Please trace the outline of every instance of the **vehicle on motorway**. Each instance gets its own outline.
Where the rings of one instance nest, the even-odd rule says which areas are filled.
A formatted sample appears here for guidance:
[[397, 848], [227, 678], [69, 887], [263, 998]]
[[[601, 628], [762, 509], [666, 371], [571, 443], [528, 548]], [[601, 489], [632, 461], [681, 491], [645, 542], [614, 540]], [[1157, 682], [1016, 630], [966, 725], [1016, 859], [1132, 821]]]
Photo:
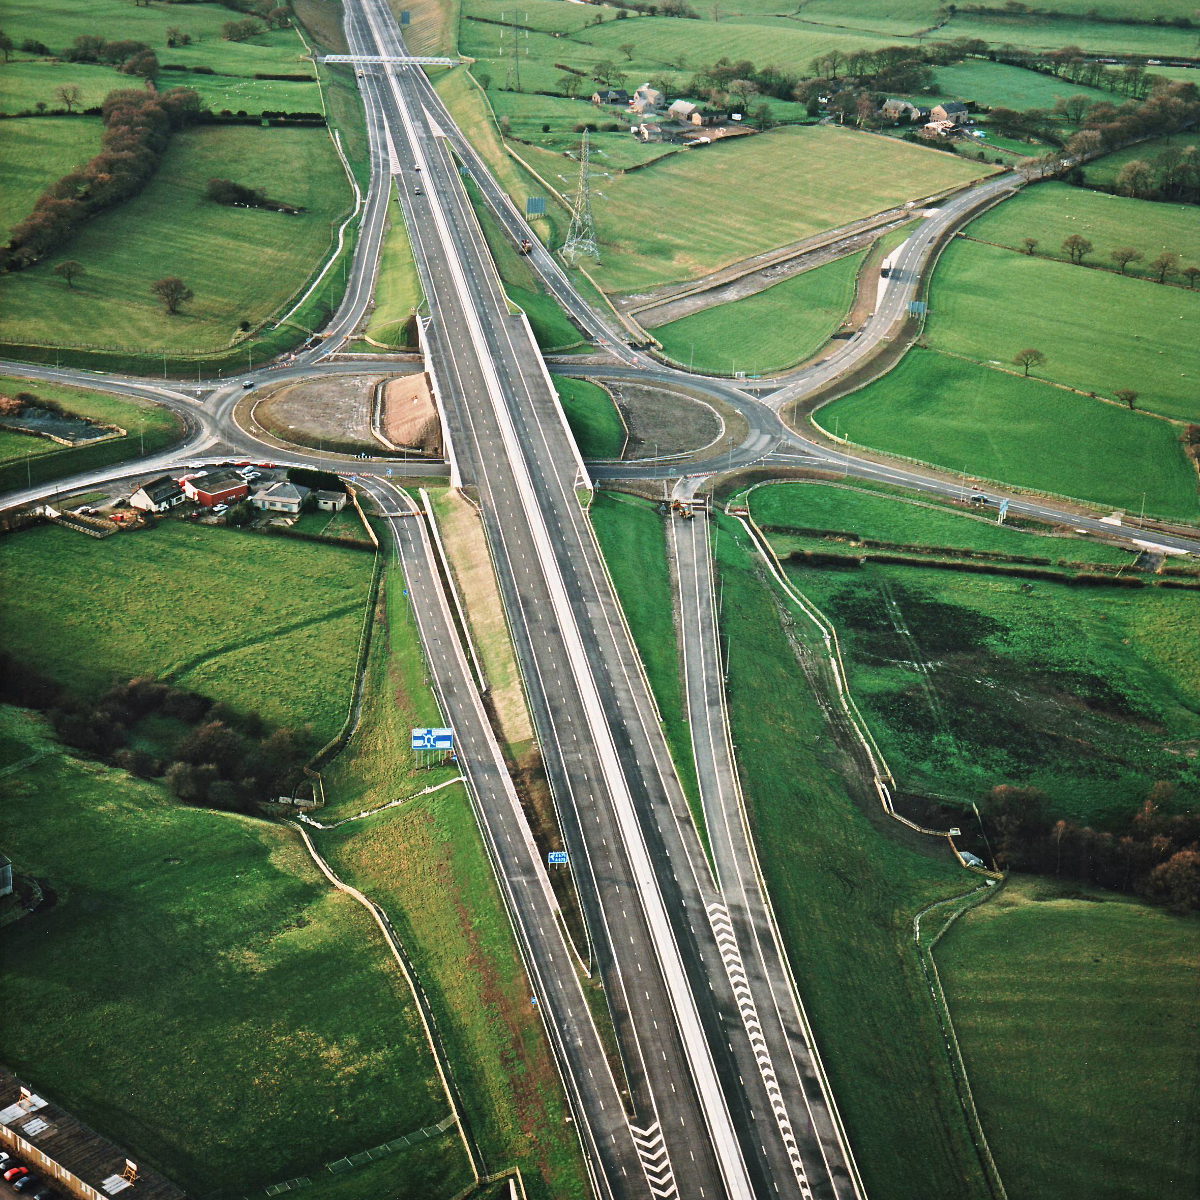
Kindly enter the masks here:
[[253, 380], [244, 380], [241, 385], [243, 389], [249, 389], [254, 388], [255, 384]]
[[413, 190], [413, 194], [418, 196], [423, 195], [423, 190], [420, 186], [416, 186]]

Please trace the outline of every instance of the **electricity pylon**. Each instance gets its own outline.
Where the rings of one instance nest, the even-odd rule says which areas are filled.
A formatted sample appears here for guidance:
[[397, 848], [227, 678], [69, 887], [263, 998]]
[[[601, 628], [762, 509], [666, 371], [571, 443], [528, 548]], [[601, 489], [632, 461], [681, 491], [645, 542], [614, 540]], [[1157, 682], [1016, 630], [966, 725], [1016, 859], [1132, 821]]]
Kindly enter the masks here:
[[578, 182], [567, 239], [562, 249], [563, 257], [573, 264], [580, 255], [587, 255], [599, 261], [599, 253], [592, 213], [589, 168], [589, 134], [586, 128], [583, 133], [579, 157], [580, 163]]

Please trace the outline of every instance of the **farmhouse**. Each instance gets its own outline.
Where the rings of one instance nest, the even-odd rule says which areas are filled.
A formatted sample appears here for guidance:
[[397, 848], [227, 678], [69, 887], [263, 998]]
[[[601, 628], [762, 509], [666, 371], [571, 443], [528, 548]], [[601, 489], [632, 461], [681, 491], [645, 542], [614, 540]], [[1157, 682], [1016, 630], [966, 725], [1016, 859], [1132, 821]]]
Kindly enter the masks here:
[[881, 108], [882, 115], [889, 120], [914, 122], [920, 119], [922, 110], [907, 100], [893, 98], [885, 101]]
[[178, 482], [172, 478], [164, 475], [149, 481], [136, 490], [130, 497], [130, 506], [149, 512], [164, 512], [185, 502], [187, 498]]
[[690, 122], [693, 115], [699, 111], [698, 106], [691, 102], [681, 99], [672, 102], [667, 111], [668, 118], [676, 120]]
[[219, 470], [185, 478], [182, 482], [184, 494], [204, 507], [212, 507], [219, 504], [231, 504], [248, 496], [249, 488], [245, 480], [231, 470]]
[[311, 498], [319, 510], [331, 512], [339, 512], [345, 507], [348, 498], [346, 493], [326, 490], [316, 490], [312, 492]]
[[932, 107], [930, 114], [931, 123], [940, 122], [950, 122], [953, 126], [965, 125], [970, 123], [968, 107], [962, 101], [947, 101]]
[[301, 511], [303, 504], [309, 493], [309, 488], [287, 482], [279, 482], [257, 490], [249, 501], [252, 505], [264, 511], [297, 514]]
[[600, 90], [592, 94], [591, 101], [594, 105], [628, 105], [631, 97], [626, 89], [613, 89], [609, 88]]
[[664, 105], [665, 99], [664, 94], [653, 87], [647, 82], [639, 86], [635, 91], [630, 105], [634, 112], [641, 114], [654, 113]]

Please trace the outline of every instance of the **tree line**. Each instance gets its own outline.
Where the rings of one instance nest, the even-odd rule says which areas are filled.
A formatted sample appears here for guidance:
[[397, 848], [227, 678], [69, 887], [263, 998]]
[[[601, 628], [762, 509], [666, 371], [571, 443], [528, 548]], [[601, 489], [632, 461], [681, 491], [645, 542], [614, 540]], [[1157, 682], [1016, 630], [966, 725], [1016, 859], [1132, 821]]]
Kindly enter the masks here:
[[1200, 911], [1200, 812], [1167, 815], [1163, 810], [1175, 797], [1176, 785], [1166, 782], [1156, 783], [1143, 804], [1113, 833], [1062, 819], [1054, 821], [1048, 813], [1048, 798], [1036, 789], [1001, 785], [990, 790], [980, 808], [996, 867], [1072, 879], [1135, 895], [1178, 912]]
[[[80, 697], [6, 653], [0, 654], [0, 702], [44, 712], [60, 741], [71, 748], [96, 757], [146, 780], [160, 778], [180, 801], [234, 811], [251, 812], [256, 804], [290, 792], [301, 782], [307, 754], [301, 734], [287, 727], [270, 731], [258, 713], [240, 713], [205, 696], [145, 676], [114, 685], [96, 701]], [[187, 733], [167, 752], [160, 756], [130, 744], [138, 723], [151, 716], [169, 718], [189, 728]]]
[[0, 250], [0, 271], [23, 270], [64, 245], [88, 218], [139, 193], [156, 173], [173, 132], [192, 122], [201, 112], [200, 96], [192, 89], [176, 88], [163, 93], [126, 89], [110, 92], [100, 109], [104, 129], [100, 152], [82, 167], [70, 172], [48, 187], [38, 198], [31, 214], [15, 226], [7, 243]]

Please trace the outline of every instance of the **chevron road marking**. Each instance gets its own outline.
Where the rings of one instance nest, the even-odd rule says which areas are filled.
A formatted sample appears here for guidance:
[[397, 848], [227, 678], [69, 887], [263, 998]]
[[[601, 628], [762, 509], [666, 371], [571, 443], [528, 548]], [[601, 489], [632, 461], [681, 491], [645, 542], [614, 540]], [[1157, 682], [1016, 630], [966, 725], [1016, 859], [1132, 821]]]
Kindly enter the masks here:
[[712, 902], [706, 909], [749, 1040], [769, 1097], [770, 1103], [804, 1200], [812, 1200], [812, 1192], [774, 1069], [728, 911], [723, 904]]
[[630, 1124], [629, 1128], [652, 1193], [661, 1200], [678, 1200], [678, 1192], [660, 1124], [657, 1120], [644, 1130]]

